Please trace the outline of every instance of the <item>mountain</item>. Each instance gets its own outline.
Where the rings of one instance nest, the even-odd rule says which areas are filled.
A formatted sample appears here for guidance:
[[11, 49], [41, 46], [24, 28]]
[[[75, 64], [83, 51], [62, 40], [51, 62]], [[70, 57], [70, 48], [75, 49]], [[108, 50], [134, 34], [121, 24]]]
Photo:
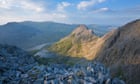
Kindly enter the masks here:
[[[76, 28], [78, 24], [68, 24], [52, 22], [38, 22], [27, 21], [23, 22], [10, 22], [4, 25], [0, 25], [0, 44], [4, 44], [15, 45], [24, 49], [28, 49], [36, 46], [41, 45], [45, 43], [50, 43], [50, 44], [55, 42], [64, 37], [70, 34], [70, 32], [71, 32]], [[108, 31], [110, 30], [109, 26], [105, 26], [89, 25], [90, 27], [88, 28], [93, 29], [97, 30], [96, 31], [95, 33], [99, 36], [103, 35]], [[51, 38], [49, 37], [52, 36]]]
[[140, 82], [139, 78], [140, 76], [140, 20], [136, 20], [136, 21], [131, 22], [125, 25], [110, 33], [110, 36], [108, 33], [108, 38], [105, 38], [104, 44], [102, 45], [102, 49], [98, 52], [97, 59], [98, 60], [102, 62], [108, 66], [110, 66], [113, 72], [116, 70], [116, 73], [113, 73], [119, 75], [125, 79], [127, 80], [127, 84], [139, 84]]
[[68, 36], [64, 38], [57, 42], [48, 49], [51, 51], [56, 52], [56, 53], [74, 57], [83, 57], [89, 60], [95, 60], [99, 61], [103, 63], [107, 66], [109, 66], [112, 72], [112, 75], [117, 76], [115, 75], [119, 76], [124, 79], [127, 83], [128, 84], [139, 84], [140, 82], [139, 78], [140, 76], [140, 37], [140, 20], [136, 20], [116, 29], [114, 29], [108, 33], [101, 37], [96, 36], [91, 30], [88, 30], [88, 28], [82, 25], [77, 28]]
[[[36, 22], [27, 21], [23, 22], [11, 22], [4, 25], [1, 25], [0, 28], [0, 43], [3, 44], [15, 45], [22, 48], [26, 49], [31, 48], [38, 45], [45, 43], [50, 43], [54, 42], [67, 35], [72, 31], [75, 26], [76, 28], [76, 25], [71, 25], [58, 23], [50, 22]], [[53, 38], [50, 38], [50, 36], [53, 36]]]
[[108, 35], [101, 37], [97, 36], [95, 32], [91, 29], [90, 29], [85, 25], [81, 25], [78, 27], [74, 29], [76, 30], [72, 30], [74, 31], [69, 35], [57, 42], [49, 48], [50, 51], [55, 52], [59, 54], [68, 56], [77, 57], [81, 57], [85, 58], [89, 60], [91, 60], [97, 57], [96, 56], [96, 55], [101, 48], [101, 46], [104, 42], [105, 40], [108, 36]]
[[23, 25], [19, 23], [13, 22], [12, 23], [8, 23], [5, 25], [0, 26], [0, 43], [3, 44], [15, 45], [20, 46], [26, 46], [23, 44], [25, 44], [31, 39], [38, 34], [42, 32], [41, 31], [35, 28], [28, 26]]
[[93, 44], [97, 41], [99, 37], [95, 35], [93, 31], [90, 29], [88, 29], [85, 25], [81, 25], [78, 27], [69, 35], [57, 42], [48, 49], [51, 51], [52, 51], [56, 52], [60, 54], [70, 56], [75, 57], [79, 56], [77, 57], [83, 57], [83, 56], [88, 59], [90, 59], [89, 55], [88, 57], [87, 55], [92, 51], [88, 48], [90, 48], [92, 44]]
[[[140, 52], [139, 53], [140, 49], [140, 44], [139, 46], [140, 40], [140, 20], [135, 20], [137, 21], [134, 21], [123, 26], [119, 28], [110, 35], [109, 38], [105, 39], [104, 45], [102, 47], [102, 51], [99, 52], [99, 54], [98, 59], [102, 60], [104, 62], [109, 65], [112, 63], [116, 63], [117, 59], [119, 59], [122, 57], [124, 58], [119, 61], [125, 60], [127, 58], [128, 58], [127, 62], [125, 61], [125, 63], [128, 63], [130, 62], [134, 64], [140, 63], [138, 58], [139, 58]], [[111, 57], [113, 54], [114, 60], [110, 61], [106, 61], [112, 58]], [[134, 61], [133, 58], [134, 58], [136, 59]], [[103, 57], [108, 57], [106, 58]], [[137, 58], [136, 58], [134, 57], [138, 57]]]

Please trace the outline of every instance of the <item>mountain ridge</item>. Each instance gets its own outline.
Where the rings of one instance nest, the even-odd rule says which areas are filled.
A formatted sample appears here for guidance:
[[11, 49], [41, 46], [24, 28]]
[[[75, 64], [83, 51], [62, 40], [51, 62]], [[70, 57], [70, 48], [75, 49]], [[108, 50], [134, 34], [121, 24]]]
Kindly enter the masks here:
[[[140, 42], [140, 20], [136, 20], [134, 21], [129, 23], [123, 26], [118, 29], [105, 41], [103, 47], [102, 45], [102, 50], [99, 51], [97, 55], [97, 60], [100, 61], [108, 66], [112, 67], [111, 68], [111, 72], [116, 71], [117, 75], [118, 73], [125, 79], [127, 79], [127, 82], [125, 83], [132, 84], [139, 84], [139, 82], [140, 82], [138, 77], [140, 77], [140, 44], [139, 46]], [[113, 75], [116, 75], [114, 72]], [[126, 74], [121, 74], [124, 73]]]
[[[76, 45], [69, 45], [69, 47], [65, 53], [58, 53], [64, 50], [66, 46], [62, 48], [61, 49], [61, 45], [59, 46], [59, 44], [55, 45], [55, 43], [52, 47], [52, 51], [57, 51], [57, 53], [66, 55], [74, 57], [79, 57], [79, 53], [81, 58], [82, 57], [83, 57], [89, 60], [97, 60], [103, 63], [111, 68], [111, 71], [115, 71], [115, 73], [113, 72], [112, 74], [116, 75], [117, 74], [125, 79], [126, 79], [127, 83], [130, 84], [137, 84], [140, 82], [138, 77], [140, 77], [140, 44], [139, 46], [140, 42], [140, 20], [135, 20], [117, 29], [113, 30], [110, 32], [101, 37], [99, 37], [90, 41], [89, 43], [89, 41], [77, 44], [81, 46], [78, 48], [74, 46]], [[62, 43], [67, 43], [64, 39]], [[59, 52], [55, 49], [60, 48]], [[127, 70], [128, 70], [126, 73], [124, 72]], [[60, 42], [60, 44], [61, 44], [60, 40], [58, 43]], [[121, 74], [124, 73], [126, 74]], [[58, 47], [56, 47], [57, 45]]]

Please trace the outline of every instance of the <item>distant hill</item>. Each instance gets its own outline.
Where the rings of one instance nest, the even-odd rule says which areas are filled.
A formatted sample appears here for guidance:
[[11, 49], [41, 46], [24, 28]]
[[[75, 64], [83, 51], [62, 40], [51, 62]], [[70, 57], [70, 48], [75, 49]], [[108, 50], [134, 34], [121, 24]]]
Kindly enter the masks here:
[[22, 48], [29, 48], [45, 43], [49, 43], [54, 42], [58, 40], [71, 32], [76, 26], [77, 25], [72, 25], [56, 23], [52, 22], [32, 22], [28, 21], [30, 22], [19, 22], [21, 23], [14, 22], [8, 23], [4, 25], [1, 25], [0, 28], [0, 43], [2, 44], [6, 44], [15, 45]]
[[107, 33], [111, 31], [113, 29], [117, 29], [117, 26], [109, 25], [102, 25], [94, 24], [90, 24], [86, 26], [88, 27], [88, 28], [93, 30], [96, 35], [101, 37], [102, 36]]
[[[0, 28], [0, 44], [6, 44], [15, 45], [22, 48], [26, 49], [30, 48], [46, 43], [50, 43], [58, 41], [59, 39], [64, 37], [66, 36], [75, 29], [78, 25], [76, 24], [68, 24], [52, 22], [38, 22], [26, 21], [24, 22], [11, 22], [4, 25], [1, 25]], [[95, 26], [93, 26], [89, 25], [91, 29], [95, 29], [97, 32], [98, 33], [94, 32], [100, 36], [105, 34], [108, 31], [110, 31], [110, 26], [104, 26], [102, 27], [93, 25]]]
[[13, 22], [14, 23], [9, 23], [5, 25], [0, 26], [0, 43], [3, 44], [16, 45], [21, 47], [26, 45], [23, 44], [27, 44], [30, 39], [31, 39], [38, 34], [42, 32], [41, 31], [35, 28], [29, 26], [23, 25], [22, 24]]

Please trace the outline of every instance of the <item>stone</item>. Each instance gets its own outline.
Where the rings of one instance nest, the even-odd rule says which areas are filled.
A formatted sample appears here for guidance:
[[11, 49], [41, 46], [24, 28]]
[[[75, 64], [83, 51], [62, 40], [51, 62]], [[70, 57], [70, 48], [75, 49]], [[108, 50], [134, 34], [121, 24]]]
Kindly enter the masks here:
[[121, 80], [117, 78], [115, 78], [112, 80], [112, 84], [125, 84], [124, 81]]
[[28, 74], [21, 74], [21, 78], [27, 78], [28, 76]]
[[111, 79], [109, 77], [105, 82], [105, 84], [111, 84]]

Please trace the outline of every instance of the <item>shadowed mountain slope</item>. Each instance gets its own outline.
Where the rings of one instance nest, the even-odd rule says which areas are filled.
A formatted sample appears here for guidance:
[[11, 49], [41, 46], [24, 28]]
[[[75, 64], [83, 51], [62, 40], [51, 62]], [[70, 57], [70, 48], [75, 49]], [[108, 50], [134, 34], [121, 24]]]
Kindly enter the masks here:
[[[98, 60], [111, 67], [112, 71], [116, 70], [116, 73], [126, 79], [128, 84], [139, 84], [140, 82], [139, 78], [140, 76], [140, 20], [136, 20], [136, 21], [131, 22], [121, 27], [113, 32], [113, 34], [108, 37], [110, 38], [105, 39], [105, 41], [103, 45], [102, 44], [102, 49], [98, 52], [97, 59]], [[121, 74], [124, 73], [126, 74]]]

